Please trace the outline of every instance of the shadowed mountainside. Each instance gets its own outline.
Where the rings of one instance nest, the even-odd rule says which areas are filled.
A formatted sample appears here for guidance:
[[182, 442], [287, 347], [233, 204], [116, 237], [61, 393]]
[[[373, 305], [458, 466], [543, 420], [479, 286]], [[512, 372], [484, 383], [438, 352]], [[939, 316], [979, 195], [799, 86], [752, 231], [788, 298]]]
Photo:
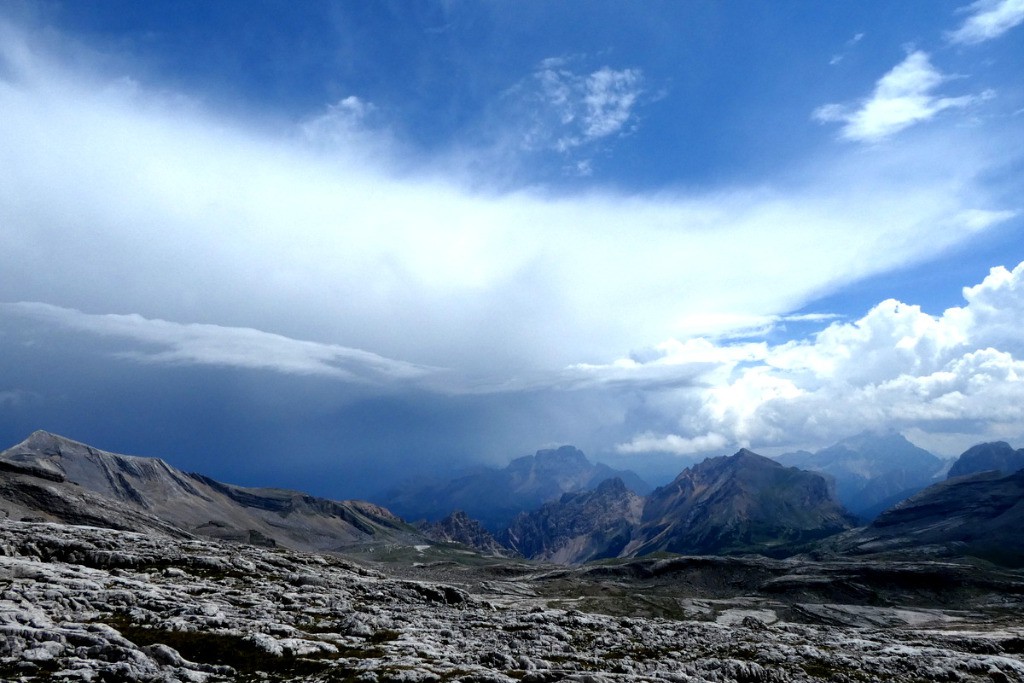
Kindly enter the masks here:
[[821, 475], [782, 465], [743, 448], [733, 456], [712, 458], [685, 470], [670, 484], [654, 491], [646, 500], [640, 527], [623, 554], [636, 556], [661, 551], [688, 554], [717, 554], [747, 552], [786, 555], [811, 542], [853, 527], [854, 520], [833, 496], [826, 481]]
[[505, 547], [476, 520], [471, 518], [464, 511], [454, 511], [442, 520], [432, 523], [423, 523], [418, 526], [427, 538], [442, 543], [450, 543], [462, 545], [472, 548], [492, 556], [509, 556], [515, 554]]
[[870, 526], [837, 537], [824, 545], [846, 555], [881, 555], [898, 557], [933, 558], [973, 556], [1010, 566], [1024, 566], [1024, 469], [1007, 476], [991, 471], [950, 479], [932, 486], [880, 515]]
[[634, 529], [640, 520], [644, 499], [628, 489], [619, 477], [603, 481], [594, 491], [564, 494], [559, 501], [548, 503], [535, 511], [518, 515], [502, 537], [505, 544], [527, 557], [560, 563], [572, 564], [619, 556], [631, 540]]
[[503, 469], [485, 469], [448, 481], [416, 484], [397, 488], [382, 496], [380, 502], [406, 519], [438, 520], [454, 510], [463, 510], [493, 532], [501, 532], [518, 513], [533, 510], [550, 501], [558, 500], [563, 494], [591, 490], [608, 478], [619, 477], [633, 491], [643, 494], [651, 488], [633, 472], [615, 470], [601, 463], [592, 464], [581, 451], [571, 446], [541, 450], [534, 455], [517, 458]]
[[992, 442], [975, 445], [963, 453], [951, 467], [948, 474], [948, 479], [986, 471], [997, 471], [1005, 475], [1024, 469], [1024, 449], [1014, 450], [1007, 442]]

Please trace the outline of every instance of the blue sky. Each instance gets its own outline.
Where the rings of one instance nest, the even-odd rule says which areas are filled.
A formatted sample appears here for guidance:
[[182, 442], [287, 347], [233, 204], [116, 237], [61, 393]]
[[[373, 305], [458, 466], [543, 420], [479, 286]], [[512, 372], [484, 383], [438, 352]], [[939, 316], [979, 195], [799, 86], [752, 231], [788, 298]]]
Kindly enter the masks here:
[[1024, 311], [1024, 81], [1024, 4], [1019, 0], [966, 3], [642, 3], [473, 3], [7, 2], [0, 6], [0, 435], [11, 443], [41, 427], [113, 450], [152, 455], [238, 483], [280, 483], [334, 496], [368, 495], [394, 478], [506, 460], [557, 443], [574, 443], [595, 457], [659, 477], [697, 458], [747, 447], [769, 453], [824, 446], [864, 429], [897, 429], [924, 447], [949, 456], [983, 439], [1024, 440], [1024, 331], [1017, 322]]

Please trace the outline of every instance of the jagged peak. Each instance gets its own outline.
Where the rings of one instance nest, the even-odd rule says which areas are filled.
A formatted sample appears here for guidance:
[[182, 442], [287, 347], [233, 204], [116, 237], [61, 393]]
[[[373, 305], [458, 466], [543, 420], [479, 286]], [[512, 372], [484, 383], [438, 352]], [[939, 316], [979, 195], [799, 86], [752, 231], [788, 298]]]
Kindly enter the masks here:
[[624, 493], [629, 490], [622, 479], [616, 476], [604, 480], [596, 487], [595, 492], [599, 494], [616, 493]]
[[543, 460], [547, 460], [559, 462], [577, 462], [587, 464], [591, 464], [584, 453], [573, 445], [564, 445], [556, 448], [538, 450], [534, 456], [538, 461]]
[[765, 466], [769, 465], [775, 467], [783, 467], [780, 463], [772, 459], [754, 452], [746, 448], [741, 448], [737, 453], [726, 458], [727, 461], [745, 465], [755, 464], [759, 466]]

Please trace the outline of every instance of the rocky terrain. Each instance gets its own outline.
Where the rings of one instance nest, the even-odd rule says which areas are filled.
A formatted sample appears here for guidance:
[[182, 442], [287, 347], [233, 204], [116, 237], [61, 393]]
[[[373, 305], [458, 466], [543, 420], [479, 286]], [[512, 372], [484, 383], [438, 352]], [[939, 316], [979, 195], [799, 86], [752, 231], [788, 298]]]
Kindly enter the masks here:
[[898, 433], [879, 434], [864, 432], [813, 453], [801, 451], [780, 455], [775, 459], [782, 464], [825, 474], [835, 483], [837, 499], [851, 512], [866, 521], [870, 521], [887, 508], [909, 497], [940, 479], [946, 463], [931, 453], [914, 445]]
[[557, 500], [564, 494], [592, 490], [608, 478], [619, 477], [632, 490], [640, 494], [646, 494], [651, 488], [633, 472], [613, 469], [604, 464], [591, 463], [582, 451], [572, 446], [563, 446], [556, 449], [539, 450], [536, 454], [515, 459], [503, 469], [481, 469], [450, 481], [420, 482], [398, 487], [380, 497], [381, 503], [406, 519], [413, 520], [424, 518], [431, 521], [441, 519], [454, 510], [464, 511], [471, 517], [480, 521], [492, 533], [502, 532], [517, 514], [538, 508], [545, 503]]
[[202, 475], [182, 472], [159, 459], [108, 453], [78, 442], [39, 430], [22, 442], [0, 453], [0, 517], [99, 525], [136, 531], [151, 530], [177, 535], [193, 534], [234, 541], [309, 550], [330, 550], [364, 543], [393, 542], [416, 543], [423, 539], [420, 533], [384, 508], [361, 501], [333, 501], [285, 489], [240, 487], [222, 483]]
[[463, 563], [423, 550], [424, 563], [362, 565], [339, 557], [239, 544], [55, 524], [2, 521], [0, 529], [0, 678], [11, 681], [302, 681], [530, 683], [628, 681], [1024, 681], [1023, 577], [1011, 572], [948, 564], [811, 564], [763, 559], [719, 558], [647, 559], [568, 570], [515, 562]]

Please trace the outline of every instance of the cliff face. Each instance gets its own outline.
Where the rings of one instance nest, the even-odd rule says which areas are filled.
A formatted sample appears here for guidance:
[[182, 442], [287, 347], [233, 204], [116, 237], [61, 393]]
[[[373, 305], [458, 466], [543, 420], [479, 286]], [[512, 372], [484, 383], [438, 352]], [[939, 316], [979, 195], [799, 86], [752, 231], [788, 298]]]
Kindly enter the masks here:
[[499, 557], [513, 554], [503, 546], [477, 520], [470, 518], [464, 511], [454, 511], [444, 519], [434, 523], [423, 524], [419, 527], [428, 538], [438, 542], [460, 544], [473, 548], [485, 554]]
[[683, 471], [672, 483], [653, 492], [644, 507], [640, 526], [624, 554], [639, 555], [660, 551], [688, 554], [707, 554], [751, 552], [785, 555], [801, 545], [852, 528], [855, 521], [834, 497], [826, 480], [817, 474], [785, 466], [744, 449], [732, 456], [713, 458]]
[[517, 516], [503, 536], [506, 545], [527, 557], [566, 564], [576, 564], [593, 560], [619, 556], [631, 540], [634, 529], [639, 520], [643, 506], [643, 498], [629, 490], [621, 479], [613, 478], [605, 481], [592, 491], [566, 494], [558, 501], [546, 504], [537, 510]]

